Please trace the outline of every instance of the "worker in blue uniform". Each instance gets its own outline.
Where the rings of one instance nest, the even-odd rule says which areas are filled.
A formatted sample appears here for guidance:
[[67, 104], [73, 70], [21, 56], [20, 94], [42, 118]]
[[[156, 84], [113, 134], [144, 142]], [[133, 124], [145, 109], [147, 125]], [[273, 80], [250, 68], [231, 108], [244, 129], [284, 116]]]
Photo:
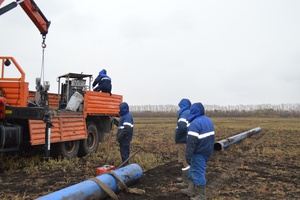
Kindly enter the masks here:
[[187, 128], [188, 124], [188, 120], [187, 120], [190, 113], [190, 109], [191, 103], [189, 99], [183, 98], [183, 100], [182, 98], [178, 104], [179, 108], [178, 112], [177, 125], [175, 132], [175, 143], [177, 147], [178, 155], [178, 162], [181, 166], [182, 170], [181, 178], [177, 178], [178, 181], [183, 181], [181, 182], [176, 184], [179, 186], [183, 187], [188, 186], [188, 181], [189, 163], [188, 165], [185, 158], [186, 148]]
[[[114, 123], [117, 127], [118, 126], [117, 136], [117, 140], [119, 144], [120, 148], [120, 152], [122, 160], [122, 162], [124, 162], [129, 158], [130, 152], [130, 143], [132, 139], [133, 135], [133, 127], [134, 121], [133, 123], [133, 118], [129, 111], [129, 107], [127, 103], [125, 102], [124, 102], [119, 105], [120, 112], [119, 110], [120, 120], [114, 119]], [[124, 165], [128, 164], [128, 161], [124, 164]]]
[[[104, 69], [102, 69], [99, 73], [99, 74], [94, 81], [92, 85], [94, 89], [94, 91], [98, 91], [111, 94], [112, 87], [111, 78], [107, 75], [107, 71]], [[94, 87], [98, 84], [98, 85], [95, 89]]]
[[187, 163], [190, 164], [189, 177], [189, 184], [188, 188], [180, 190], [185, 194], [192, 197], [194, 200], [198, 199], [202, 200], [206, 199], [206, 180], [205, 176], [206, 170], [206, 165], [208, 160], [213, 152], [215, 136], [214, 125], [211, 119], [206, 116], [204, 106], [200, 103], [194, 103], [190, 109], [190, 114], [188, 118], [189, 123], [186, 147], [186, 155], [185, 155]]

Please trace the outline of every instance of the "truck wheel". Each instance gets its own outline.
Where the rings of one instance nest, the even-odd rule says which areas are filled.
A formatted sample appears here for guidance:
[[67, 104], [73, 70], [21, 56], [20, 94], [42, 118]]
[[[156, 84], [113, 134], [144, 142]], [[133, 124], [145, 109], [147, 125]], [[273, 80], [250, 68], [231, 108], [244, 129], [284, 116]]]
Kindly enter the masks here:
[[82, 157], [94, 152], [96, 152], [98, 147], [99, 142], [99, 138], [98, 131], [95, 124], [91, 123], [88, 123], [87, 126], [87, 138], [83, 140], [80, 141], [80, 146], [78, 154], [79, 157]]
[[79, 149], [79, 140], [75, 140], [77, 141], [68, 141], [60, 143], [60, 145], [61, 153], [64, 158], [68, 158], [68, 159], [76, 157], [78, 153]]

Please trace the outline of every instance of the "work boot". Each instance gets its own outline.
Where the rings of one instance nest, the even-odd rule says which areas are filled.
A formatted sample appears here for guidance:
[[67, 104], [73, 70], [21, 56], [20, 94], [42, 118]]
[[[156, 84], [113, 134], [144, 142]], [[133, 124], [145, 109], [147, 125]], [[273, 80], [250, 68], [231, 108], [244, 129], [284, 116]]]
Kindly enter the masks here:
[[177, 183], [176, 185], [181, 187], [185, 187], [189, 185], [188, 182], [188, 175], [189, 171], [187, 168], [186, 170], [182, 170], [182, 179], [181, 177], [182, 181], [181, 183]]
[[195, 186], [193, 180], [188, 180], [188, 188], [182, 189], [181, 190], [182, 193], [188, 195], [186, 196], [193, 197], [194, 196], [194, 192]]
[[[177, 163], [175, 166], [176, 168], [179, 167], [182, 169], [183, 165], [181, 163]], [[176, 181], [181, 182], [183, 181], [182, 178], [183, 177], [178, 177], [177, 176]]]
[[190, 200], [206, 200], [206, 186], [204, 185], [202, 186], [198, 186], [194, 189], [196, 189], [196, 194], [198, 194], [194, 197], [191, 197]]

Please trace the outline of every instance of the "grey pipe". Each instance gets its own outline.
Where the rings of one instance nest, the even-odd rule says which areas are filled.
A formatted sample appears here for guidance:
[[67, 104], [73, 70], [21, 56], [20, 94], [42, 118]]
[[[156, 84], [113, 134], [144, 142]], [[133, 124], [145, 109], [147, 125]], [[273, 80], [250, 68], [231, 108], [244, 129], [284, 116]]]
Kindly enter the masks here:
[[245, 138], [252, 136], [255, 133], [259, 132], [261, 129], [262, 128], [258, 127], [247, 131], [237, 134], [222, 140], [218, 141], [214, 144], [214, 150], [222, 150], [226, 148], [230, 145], [238, 142], [244, 139]]

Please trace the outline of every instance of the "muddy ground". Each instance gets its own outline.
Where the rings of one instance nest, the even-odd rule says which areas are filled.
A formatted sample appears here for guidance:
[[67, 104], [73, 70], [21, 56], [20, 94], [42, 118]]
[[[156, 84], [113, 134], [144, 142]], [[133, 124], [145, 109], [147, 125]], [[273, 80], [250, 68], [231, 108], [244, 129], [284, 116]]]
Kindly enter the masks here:
[[[208, 163], [206, 178], [207, 178], [207, 198], [212, 200], [227, 199], [300, 199], [300, 158], [299, 160], [300, 149], [299, 128], [294, 128], [289, 125], [276, 128], [269, 128], [263, 123], [270, 123], [261, 121], [261, 125], [265, 126], [260, 133], [252, 136], [221, 151], [214, 151], [214, 152]], [[0, 173], [0, 199], [20, 199], [27, 200], [37, 198], [58, 190], [81, 182], [95, 176], [95, 169], [99, 166], [99, 162], [91, 160], [86, 157], [71, 161], [77, 163], [69, 167], [65, 167], [61, 169], [49, 168], [41, 162], [37, 162], [31, 167], [18, 166], [18, 162], [16, 162], [15, 170], [10, 170], [7, 168], [1, 168]], [[143, 189], [146, 193], [142, 195], [132, 194], [122, 191], [116, 192], [120, 200], [140, 200], [179, 199], [183, 200], [189, 198], [180, 193], [180, 188], [176, 184], [176, 177], [180, 176], [181, 169], [176, 163], [176, 152], [164, 152], [165, 163], [154, 168], [144, 171], [142, 178], [128, 187]], [[215, 128], [218, 133], [216, 140], [223, 138], [222, 132], [226, 123], [224, 121], [221, 126]], [[170, 148], [171, 139], [170, 144], [162, 143], [159, 149]], [[225, 132], [236, 132], [229, 125]], [[252, 127], [251, 122], [247, 122], [249, 126]]]

